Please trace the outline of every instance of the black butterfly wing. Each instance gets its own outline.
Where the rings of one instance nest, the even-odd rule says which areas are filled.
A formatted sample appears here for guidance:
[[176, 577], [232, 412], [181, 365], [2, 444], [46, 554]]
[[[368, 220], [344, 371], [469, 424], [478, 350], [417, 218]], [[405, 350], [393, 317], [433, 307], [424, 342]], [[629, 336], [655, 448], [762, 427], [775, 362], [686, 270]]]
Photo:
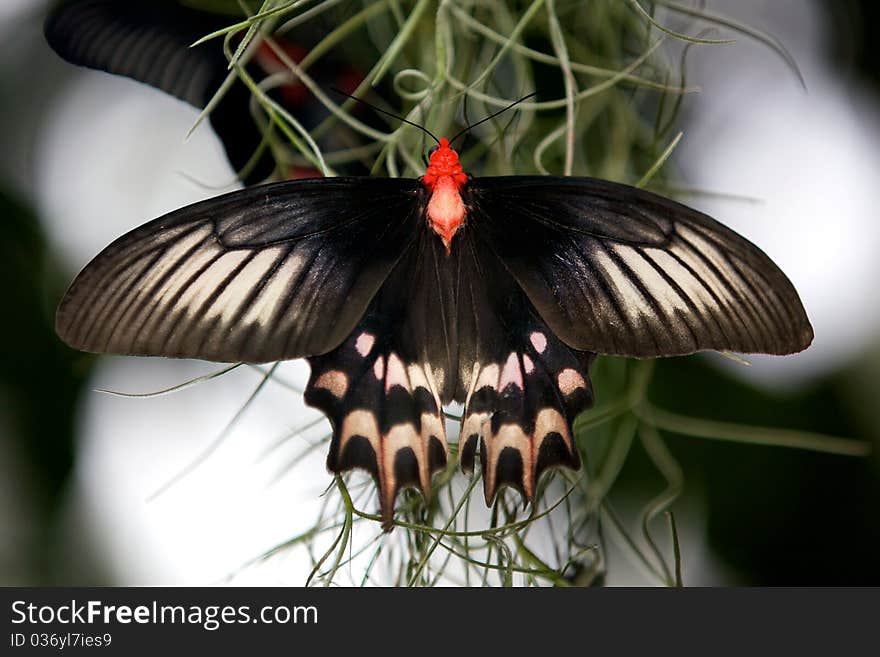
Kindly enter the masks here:
[[635, 357], [684, 355], [702, 350], [726, 350], [747, 353], [789, 354], [808, 347], [814, 335], [801, 302], [791, 282], [763, 252], [745, 239], [704, 214], [653, 193], [610, 182], [587, 178], [516, 177], [476, 178], [468, 184], [469, 223], [485, 247], [493, 251], [517, 281], [555, 334], [575, 349]]
[[369, 472], [376, 481], [384, 527], [390, 530], [395, 500], [401, 488], [413, 488], [429, 499], [432, 475], [446, 466], [448, 451], [442, 405], [451, 401], [462, 387], [459, 381], [459, 359], [474, 360], [462, 355], [473, 345], [472, 316], [459, 323], [460, 291], [459, 281], [468, 278], [459, 248], [450, 255], [423, 219], [410, 249], [398, 262], [355, 330], [338, 349], [310, 360], [311, 376], [305, 392], [305, 401], [327, 415], [334, 430], [327, 462], [328, 470], [339, 473], [358, 467]]
[[248, 188], [185, 207], [137, 228], [109, 245], [74, 280], [59, 307], [55, 323], [60, 337], [72, 347], [93, 352], [197, 358], [225, 362], [263, 362], [322, 354], [335, 348], [350, 334], [399, 258], [407, 251], [422, 222], [423, 202], [416, 179], [333, 178], [284, 182]]
[[[75, 0], [62, 4], [51, 12], [46, 21], [44, 30], [47, 41], [56, 53], [70, 63], [127, 77], [157, 88], [199, 109], [207, 105], [228, 74], [227, 61], [219, 39], [190, 48], [197, 39], [232, 23], [229, 18], [188, 8], [166, 0]], [[236, 171], [242, 170], [260, 146], [263, 136], [250, 113], [250, 93], [242, 83], [236, 80], [213, 110], [210, 119], [213, 128], [223, 142], [229, 161]], [[268, 178], [276, 166], [270, 152], [264, 151], [244, 179], [248, 185]]]
[[[336, 474], [360, 467], [370, 473], [377, 483], [384, 528], [390, 529], [395, 500], [401, 488], [418, 489], [426, 499], [430, 499], [432, 475], [446, 466], [448, 454], [445, 426], [436, 372], [423, 356], [423, 350], [412, 348], [412, 342], [393, 330], [401, 316], [382, 312], [380, 303], [374, 303], [345, 342], [327, 354], [310, 358], [311, 375], [304, 396], [306, 403], [321, 410], [330, 420], [333, 432], [327, 463], [328, 469]], [[383, 288], [383, 297], [389, 291]]]

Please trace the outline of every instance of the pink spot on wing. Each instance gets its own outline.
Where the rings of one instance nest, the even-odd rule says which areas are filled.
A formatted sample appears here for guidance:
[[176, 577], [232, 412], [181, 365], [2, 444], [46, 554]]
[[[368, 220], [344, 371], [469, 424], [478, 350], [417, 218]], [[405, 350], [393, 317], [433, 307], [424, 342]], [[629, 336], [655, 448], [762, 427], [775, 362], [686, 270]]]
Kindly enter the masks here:
[[499, 392], [504, 390], [506, 386], [512, 384], [521, 389], [523, 388], [522, 374], [518, 358], [516, 353], [511, 353], [508, 358], [505, 364], [500, 377], [498, 389]]
[[322, 388], [331, 392], [335, 397], [340, 398], [344, 397], [348, 389], [348, 377], [344, 372], [336, 370], [330, 370], [320, 375], [313, 385], [316, 388]]
[[583, 377], [575, 370], [570, 368], [566, 368], [559, 373], [557, 377], [558, 386], [563, 395], [567, 396], [582, 388], [586, 388], [586, 383]]
[[546, 350], [547, 344], [547, 340], [546, 336], [542, 333], [537, 331], [531, 333], [530, 340], [533, 346], [538, 353], [542, 353]]
[[375, 336], [367, 333], [362, 333], [357, 339], [355, 346], [357, 351], [362, 357], [366, 357], [372, 349], [375, 342]]
[[377, 380], [382, 380], [384, 377], [385, 368], [384, 359], [381, 355], [376, 360], [373, 367], [374, 374]]
[[524, 354], [523, 357], [523, 364], [526, 374], [531, 374], [534, 370], [534, 363], [528, 355]]

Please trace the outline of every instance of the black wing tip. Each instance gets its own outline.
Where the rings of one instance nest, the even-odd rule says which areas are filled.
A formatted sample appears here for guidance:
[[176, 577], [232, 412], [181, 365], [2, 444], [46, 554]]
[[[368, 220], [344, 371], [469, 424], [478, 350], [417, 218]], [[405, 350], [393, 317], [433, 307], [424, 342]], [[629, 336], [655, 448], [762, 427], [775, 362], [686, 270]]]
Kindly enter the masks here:
[[813, 341], [815, 336], [813, 328], [811, 324], [808, 321], [802, 330], [801, 335], [801, 343], [802, 345], [798, 351], [802, 351], [806, 349], [811, 345]]
[[66, 59], [66, 49], [70, 46], [70, 41], [75, 35], [65, 28], [65, 22], [83, 16], [84, 12], [97, 8], [99, 10], [103, 7], [111, 6], [117, 9], [127, 7], [129, 3], [115, 2], [108, 0], [62, 0], [51, 5], [43, 22], [43, 33], [47, 42], [61, 57]]
[[45, 40], [55, 53], [65, 59], [64, 51], [66, 47], [69, 35], [65, 30], [59, 28], [59, 26], [72, 8], [73, 4], [72, 0], [57, 3], [49, 10], [43, 22], [43, 35]]
[[645, 347], [637, 349], [618, 348], [610, 344], [598, 345], [589, 340], [583, 341], [572, 340], [566, 342], [570, 347], [599, 355], [637, 359], [649, 359], [682, 357], [702, 353], [725, 352], [749, 355], [762, 355], [783, 356], [794, 355], [804, 351], [811, 346], [815, 336], [813, 328], [802, 308], [799, 320], [782, 334], [765, 334], [750, 342], [731, 341], [696, 344], [692, 341], [666, 345], [655, 343], [649, 348]]
[[804, 351], [811, 346], [814, 339], [814, 329], [803, 312], [803, 318], [791, 331], [787, 336], [781, 337], [766, 345], [758, 348], [744, 349], [711, 349], [711, 351], [732, 351], [743, 354], [781, 356], [795, 355]]
[[71, 306], [72, 297], [71, 292], [73, 285], [71, 287], [60, 300], [56, 308], [54, 323], [55, 333], [62, 342], [72, 349], [95, 353], [89, 347], [76, 337], [75, 324], [72, 318], [73, 310]]
[[782, 343], [778, 351], [768, 352], [772, 355], [780, 355], [780, 356], [797, 354], [805, 350], [810, 347], [814, 339], [814, 331], [809, 321], [805, 317], [803, 322], [793, 339]]

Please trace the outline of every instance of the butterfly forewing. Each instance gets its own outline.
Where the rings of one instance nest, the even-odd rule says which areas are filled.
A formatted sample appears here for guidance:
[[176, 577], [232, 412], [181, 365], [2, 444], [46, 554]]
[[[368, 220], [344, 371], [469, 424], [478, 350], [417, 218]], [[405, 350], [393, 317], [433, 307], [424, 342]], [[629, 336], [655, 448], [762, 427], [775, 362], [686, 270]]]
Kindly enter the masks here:
[[73, 347], [93, 352], [184, 357], [231, 362], [261, 362], [315, 355], [332, 350], [350, 334], [391, 270], [417, 234], [422, 220], [416, 180], [336, 179], [283, 182], [245, 189], [183, 208], [136, 229], [112, 243], [79, 274], [61, 302], [56, 319], [58, 334]]
[[756, 246], [702, 213], [647, 191], [592, 178], [518, 177], [476, 178], [469, 184], [470, 224], [485, 247], [496, 253], [557, 336], [576, 349], [635, 357], [673, 356], [708, 350], [786, 354], [802, 350], [812, 341], [812, 330], [795, 289], [778, 267]]

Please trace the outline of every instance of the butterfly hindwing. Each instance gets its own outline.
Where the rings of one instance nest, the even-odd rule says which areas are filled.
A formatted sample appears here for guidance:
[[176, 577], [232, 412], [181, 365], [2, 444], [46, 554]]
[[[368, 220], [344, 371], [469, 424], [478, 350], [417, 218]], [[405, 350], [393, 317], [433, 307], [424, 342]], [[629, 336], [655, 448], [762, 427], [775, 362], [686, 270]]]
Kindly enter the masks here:
[[399, 258], [406, 252], [421, 223], [417, 181], [402, 179], [373, 180], [336, 178], [285, 182], [248, 188], [183, 208], [136, 229], [112, 243], [79, 274], [60, 303], [56, 318], [57, 333], [71, 346], [93, 352], [197, 358], [229, 362], [265, 362], [320, 354], [331, 350], [348, 337]]
[[539, 322], [521, 336], [525, 339], [509, 341], [497, 360], [488, 359], [475, 367], [471, 377], [471, 387], [466, 400], [461, 432], [461, 464], [464, 471], [473, 470], [475, 453], [479, 445], [486, 501], [490, 505], [501, 487], [510, 486], [518, 490], [526, 501], [534, 501], [539, 477], [549, 468], [561, 466], [579, 469], [580, 460], [572, 429], [574, 418], [592, 405], [592, 393], [588, 371], [593, 354], [571, 350]]
[[327, 468], [336, 473], [357, 467], [369, 471], [378, 482], [384, 525], [389, 528], [396, 494], [403, 487], [414, 487], [429, 496], [431, 475], [445, 466], [447, 450], [441, 405], [457, 400], [465, 405], [459, 449], [462, 469], [472, 471], [479, 448], [487, 502], [491, 503], [500, 487], [510, 486], [520, 491], [526, 501], [534, 501], [539, 477], [548, 468], [563, 466], [578, 469], [580, 462], [571, 427], [574, 418], [593, 403], [588, 371], [593, 354], [573, 350], [555, 337], [492, 252], [480, 248], [467, 231], [448, 253], [424, 226], [410, 249], [394, 269], [349, 338], [333, 352], [309, 360], [312, 370], [305, 401], [326, 413], [334, 430]]
[[[309, 360], [312, 370], [305, 401], [326, 413], [334, 430], [327, 468], [336, 473], [359, 467], [371, 473], [378, 484], [384, 528], [390, 529], [396, 496], [402, 488], [416, 488], [428, 499], [432, 475], [446, 466], [448, 451], [442, 406], [461, 396], [465, 385], [459, 381], [462, 354], [471, 354], [475, 344], [473, 305], [469, 291], [475, 274], [472, 261], [456, 248], [449, 255], [423, 222], [416, 228], [414, 242], [396, 265], [351, 336], [335, 351]], [[473, 355], [464, 357], [471, 364]]]
[[426, 499], [430, 497], [432, 475], [446, 467], [448, 451], [441, 403], [431, 365], [412, 354], [404, 341], [396, 340], [391, 316], [370, 310], [343, 344], [329, 354], [310, 358], [311, 374], [305, 394], [306, 402], [322, 411], [330, 420], [333, 432], [327, 468], [337, 474], [357, 467], [368, 471], [378, 483], [383, 525], [389, 530], [398, 492], [404, 488], [416, 488]]
[[768, 257], [754, 245], [707, 216], [656, 194], [599, 179], [516, 176], [472, 179], [468, 189], [471, 224], [486, 248], [493, 250], [522, 287], [552, 331], [573, 348], [632, 357], [673, 356], [708, 350], [785, 354], [803, 350], [812, 340], [812, 331], [802, 305], [790, 281]]
[[563, 466], [578, 470], [580, 461], [571, 425], [577, 415], [592, 405], [593, 398], [588, 371], [594, 354], [573, 350], [556, 337], [536, 312], [532, 304], [491, 251], [479, 248], [479, 241], [469, 235], [464, 238], [478, 263], [479, 278], [473, 311], [477, 323], [473, 351], [475, 358], [459, 376], [467, 384], [459, 447], [462, 470], [471, 471], [479, 449], [486, 502], [491, 504], [500, 488], [508, 486], [518, 490], [527, 502], [534, 502], [540, 477], [548, 468]]

